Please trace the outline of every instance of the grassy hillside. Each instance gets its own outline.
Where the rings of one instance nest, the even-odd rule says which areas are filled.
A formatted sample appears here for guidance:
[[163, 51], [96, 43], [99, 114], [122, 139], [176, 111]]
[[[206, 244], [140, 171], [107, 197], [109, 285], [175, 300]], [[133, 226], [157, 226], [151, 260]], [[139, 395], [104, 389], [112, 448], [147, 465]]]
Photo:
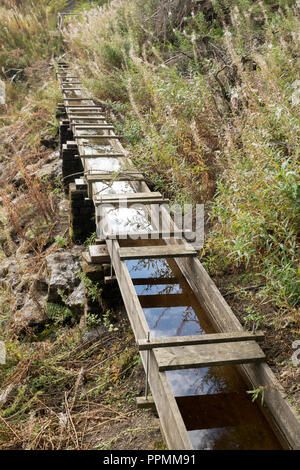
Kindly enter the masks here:
[[135, 161], [148, 176], [155, 188], [168, 194], [176, 202], [205, 202], [209, 230], [201, 259], [211, 273], [240, 273], [239, 283], [260, 285], [255, 294], [263, 301], [273, 302], [275, 316], [289, 315], [297, 330], [300, 291], [299, 260], [300, 197], [299, 174], [299, 81], [299, 9], [294, 1], [252, 1], [246, 0], [203, 2], [154, 0], [145, 2], [115, 0], [100, 8], [93, 8], [81, 20], [73, 22], [66, 34], [70, 59], [75, 63], [86, 84], [98, 99], [104, 101], [118, 121], [119, 127], [127, 138], [127, 148], [133, 153]]

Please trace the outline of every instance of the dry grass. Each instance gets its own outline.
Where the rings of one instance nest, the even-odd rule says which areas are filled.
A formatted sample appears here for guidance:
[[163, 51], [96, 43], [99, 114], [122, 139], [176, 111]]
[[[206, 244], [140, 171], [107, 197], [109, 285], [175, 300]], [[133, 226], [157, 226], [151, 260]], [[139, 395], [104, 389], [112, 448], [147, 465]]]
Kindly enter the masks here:
[[[55, 450], [64, 449], [78, 449], [85, 450], [105, 447], [112, 438], [116, 441], [125, 439], [133, 432], [138, 420], [140, 425], [144, 422], [150, 423], [146, 413], [135, 410], [134, 394], [138, 392], [140, 385], [137, 374], [138, 353], [132, 336], [128, 331], [128, 326], [119, 324], [119, 333], [107, 333], [98, 341], [91, 343], [81, 342], [79, 330], [64, 331], [55, 342], [33, 343], [30, 348], [16, 342], [8, 344], [8, 364], [2, 378], [1, 391], [7, 391], [5, 405], [0, 405], [0, 448], [5, 449]], [[157, 423], [150, 419], [157, 440], [159, 438]], [[141, 427], [140, 432], [150, 431]], [[113, 429], [115, 423], [120, 425]]]

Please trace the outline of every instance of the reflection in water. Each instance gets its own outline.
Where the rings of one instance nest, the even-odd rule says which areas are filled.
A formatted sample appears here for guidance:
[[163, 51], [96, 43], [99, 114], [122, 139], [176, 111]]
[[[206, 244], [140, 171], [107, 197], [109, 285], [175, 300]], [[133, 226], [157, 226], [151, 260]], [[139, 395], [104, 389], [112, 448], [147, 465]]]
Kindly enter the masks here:
[[104, 194], [110, 194], [133, 193], [134, 189], [132, 187], [128, 182], [124, 181], [115, 181], [111, 182], [101, 182], [93, 183], [93, 190], [94, 196]]
[[108, 208], [102, 209], [105, 211], [108, 222], [109, 220], [110, 233], [117, 233], [132, 232], [142, 230], [152, 230], [150, 223], [147, 218], [146, 211], [144, 208], [136, 209], [124, 207], [125, 208]]
[[[92, 141], [86, 141], [86, 139], [80, 139], [82, 143], [83, 140], [85, 142], [82, 145], [84, 151], [83, 154], [95, 154], [100, 153], [111, 152], [114, 150], [112, 146], [107, 144], [105, 145], [103, 144], [103, 140], [99, 141], [96, 139]], [[102, 171], [102, 167], [100, 165], [100, 167]]]
[[163, 284], [143, 285], [139, 285], [135, 286], [136, 293], [140, 296], [145, 295], [156, 295], [161, 294], [159, 295], [166, 294], [164, 295], [171, 294], [181, 294], [182, 292], [182, 287], [178, 283], [176, 284]]
[[[168, 371], [166, 374], [193, 445], [195, 449], [279, 449], [280, 445], [266, 420], [256, 403], [252, 403], [242, 379], [234, 367], [226, 366]], [[183, 277], [174, 260], [160, 259], [126, 260], [125, 261], [149, 326], [151, 338], [211, 333], [215, 331], [192, 291]], [[143, 209], [122, 208], [110, 209], [104, 209], [111, 233], [154, 230], [150, 224], [147, 211]], [[94, 193], [103, 192], [109, 193], [134, 192], [131, 186], [123, 182], [113, 182], [107, 187], [105, 183], [94, 183]], [[157, 244], [165, 242], [152, 240], [120, 240], [120, 246], [135, 246]], [[103, 146], [103, 142], [91, 141], [84, 145], [86, 153], [96, 153]], [[106, 162], [102, 160], [94, 166], [107, 171], [114, 171], [112, 162]]]
[[204, 332], [199, 325], [198, 319], [192, 307], [186, 306], [178, 306], [176, 307], [154, 308], [143, 308], [144, 312], [152, 334], [151, 336], [156, 338], [158, 337], [179, 336], [204, 333]]
[[120, 169], [121, 165], [119, 160], [115, 158], [103, 157], [95, 157], [91, 158], [87, 158], [85, 159], [86, 167], [87, 170], [98, 170], [99, 168], [100, 163], [101, 165], [101, 171], [117, 171]]

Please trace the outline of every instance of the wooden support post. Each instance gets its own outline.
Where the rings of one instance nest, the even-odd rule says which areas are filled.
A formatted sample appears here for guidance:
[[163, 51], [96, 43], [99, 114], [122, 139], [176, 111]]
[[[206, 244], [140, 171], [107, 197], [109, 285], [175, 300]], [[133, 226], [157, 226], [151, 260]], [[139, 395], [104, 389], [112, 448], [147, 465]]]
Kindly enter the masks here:
[[139, 350], [145, 350], [157, 348], [174, 347], [179, 346], [198, 345], [211, 344], [231, 342], [237, 342], [253, 340], [258, 341], [262, 341], [264, 338], [264, 333], [260, 331], [254, 333], [248, 332], [235, 332], [229, 333], [218, 333], [198, 335], [182, 336], [160, 338], [152, 339], [149, 343], [147, 340], [143, 339], [138, 340]]
[[155, 403], [152, 396], [148, 396], [147, 399], [143, 396], [139, 397], [137, 397], [136, 400], [137, 408], [140, 409], [156, 409]]
[[221, 343], [211, 344], [200, 344], [194, 345], [159, 348], [153, 350], [157, 361], [159, 370], [161, 371], [218, 366], [240, 364], [251, 363], [265, 360], [265, 355], [259, 346], [255, 341], [244, 341], [242, 342]]

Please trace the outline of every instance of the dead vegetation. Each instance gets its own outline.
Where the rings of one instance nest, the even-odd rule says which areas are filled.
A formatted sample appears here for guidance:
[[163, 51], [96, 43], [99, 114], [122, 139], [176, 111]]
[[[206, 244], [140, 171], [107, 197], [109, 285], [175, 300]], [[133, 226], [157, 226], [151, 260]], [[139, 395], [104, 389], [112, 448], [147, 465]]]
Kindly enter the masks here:
[[10, 351], [8, 363], [1, 372], [2, 381], [0, 399], [0, 449], [42, 449], [46, 450], [75, 449], [87, 450], [111, 448], [111, 445], [123, 446], [127, 449], [134, 449], [159, 446], [161, 441], [158, 420], [152, 413], [136, 410], [134, 396], [142, 392], [144, 376], [135, 344], [127, 323], [124, 319], [118, 325], [118, 333], [106, 331], [99, 340], [84, 341], [79, 329], [62, 331], [58, 339], [53, 342], [33, 343], [29, 346], [14, 341], [7, 345]]

